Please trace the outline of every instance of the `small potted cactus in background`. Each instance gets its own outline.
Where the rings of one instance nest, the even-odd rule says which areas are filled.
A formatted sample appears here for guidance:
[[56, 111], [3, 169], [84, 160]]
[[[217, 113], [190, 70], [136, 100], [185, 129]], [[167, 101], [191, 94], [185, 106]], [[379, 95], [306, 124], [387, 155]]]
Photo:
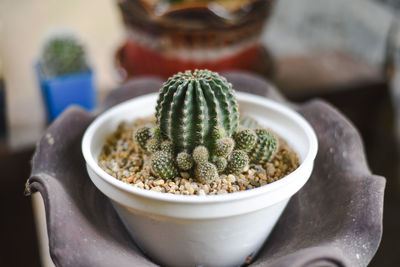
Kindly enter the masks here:
[[52, 121], [65, 109], [72, 104], [78, 105], [88, 110], [92, 110], [96, 102], [96, 91], [94, 85], [94, 80], [93, 73], [89, 66], [84, 47], [73, 35], [61, 35], [50, 38], [45, 44], [41, 53], [39, 61], [35, 66], [39, 81], [43, 98], [46, 108], [48, 121]]
[[216, 73], [205, 70], [197, 70], [193, 72], [189, 71], [175, 75], [168, 80], [161, 89], [156, 108], [156, 126], [152, 129], [148, 127], [144, 127], [137, 130], [135, 138], [141, 148], [152, 154], [151, 161], [151, 170], [154, 175], [163, 179], [174, 179], [178, 174], [178, 170], [191, 172], [199, 182], [207, 183], [218, 178], [218, 175], [222, 173], [238, 175], [251, 163], [258, 164], [265, 164], [276, 153], [278, 146], [278, 140], [270, 131], [260, 128], [254, 130], [239, 125], [239, 108], [231, 84], [227, 80]]

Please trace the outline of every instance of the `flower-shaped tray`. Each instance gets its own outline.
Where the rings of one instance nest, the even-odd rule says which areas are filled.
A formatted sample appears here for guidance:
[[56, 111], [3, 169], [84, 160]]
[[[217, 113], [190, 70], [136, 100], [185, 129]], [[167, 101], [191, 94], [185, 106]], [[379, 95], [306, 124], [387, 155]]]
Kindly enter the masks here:
[[[294, 108], [306, 118], [314, 128], [318, 136], [319, 148], [313, 173], [307, 184], [292, 198], [270, 237], [250, 266], [366, 266], [377, 250], [382, 235], [382, 219], [385, 179], [371, 174], [367, 165], [361, 139], [355, 127], [335, 109], [322, 101], [315, 100], [299, 105], [288, 103], [274, 88], [261, 78], [246, 73], [232, 72], [224, 74], [236, 90], [253, 93], [279, 101]], [[132, 81], [113, 91], [93, 115], [77, 107], [69, 108], [47, 129], [37, 147], [33, 160], [32, 174], [27, 183], [27, 192], [40, 192], [44, 200], [51, 258], [57, 266], [157, 266], [140, 252], [126, 231], [108, 199], [93, 185], [86, 172], [85, 162], [81, 153], [81, 139], [86, 128], [97, 115], [114, 105], [131, 98], [147, 93], [158, 91], [162, 84], [161, 80], [153, 78], [141, 78]]]

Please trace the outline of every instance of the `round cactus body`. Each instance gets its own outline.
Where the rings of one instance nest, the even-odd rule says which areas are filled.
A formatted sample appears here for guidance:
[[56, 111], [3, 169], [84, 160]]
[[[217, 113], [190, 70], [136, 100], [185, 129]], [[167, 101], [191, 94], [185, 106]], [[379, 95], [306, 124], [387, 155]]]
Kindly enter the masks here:
[[152, 138], [148, 140], [146, 146], [146, 150], [150, 152], [151, 153], [153, 153], [159, 150], [160, 150], [160, 144], [159, 140], [155, 139], [156, 138]]
[[249, 158], [245, 151], [239, 150], [234, 150], [229, 157], [229, 160], [225, 172], [229, 174], [240, 174], [243, 170], [249, 163]]
[[166, 140], [162, 142], [160, 146], [160, 150], [164, 151], [168, 153], [173, 154], [174, 152], [173, 145], [171, 141], [167, 140]]
[[223, 77], [217, 73], [206, 70], [196, 70], [177, 74], [168, 79], [161, 89], [157, 103], [156, 110], [156, 122], [164, 139], [168, 139], [172, 141], [176, 152], [184, 151], [191, 153], [194, 148], [200, 145], [207, 147], [209, 151], [213, 151], [214, 146], [217, 139], [212, 136], [215, 129], [223, 129], [228, 137], [235, 133], [238, 126], [238, 105], [231, 84]]
[[212, 161], [215, 165], [217, 169], [218, 172], [220, 173], [224, 171], [227, 165], [227, 159], [223, 157], [214, 157]]
[[214, 151], [214, 154], [219, 157], [225, 157], [225, 158], [231, 153], [233, 149], [235, 144], [232, 138], [225, 137], [227, 138], [224, 138], [217, 140]]
[[196, 163], [203, 163], [208, 161], [209, 155], [208, 149], [204, 146], [197, 146], [193, 151], [193, 155], [192, 153], [193, 158]]
[[143, 150], [147, 150], [147, 144], [148, 140], [152, 137], [152, 132], [151, 128], [147, 127], [143, 127], [141, 128], [140, 128], [136, 131], [134, 136], [139, 145]]
[[247, 152], [251, 150], [253, 150], [252, 149], [256, 143], [257, 139], [257, 136], [253, 130], [249, 129], [242, 129], [244, 130], [240, 130], [234, 135], [234, 139], [236, 144], [236, 148]]
[[249, 152], [249, 157], [251, 162], [257, 164], [264, 164], [268, 162], [273, 156], [277, 152], [278, 146], [278, 142], [275, 136], [265, 129], [255, 129], [255, 132], [257, 136], [257, 140], [256, 144], [253, 149]]
[[215, 165], [209, 162], [204, 162], [206, 163], [201, 163], [196, 165], [194, 173], [197, 180], [204, 183], [214, 180], [218, 178], [218, 173], [217, 169]]
[[184, 152], [180, 152], [177, 156], [177, 157], [176, 161], [178, 166], [181, 170], [185, 170], [185, 171], [189, 170], [193, 167], [194, 163], [194, 161], [192, 157], [189, 153]]
[[171, 179], [175, 178], [178, 174], [178, 172], [171, 154], [164, 151], [156, 151], [156, 152], [152, 154], [151, 163], [151, 169], [152, 173], [158, 177], [165, 179]]

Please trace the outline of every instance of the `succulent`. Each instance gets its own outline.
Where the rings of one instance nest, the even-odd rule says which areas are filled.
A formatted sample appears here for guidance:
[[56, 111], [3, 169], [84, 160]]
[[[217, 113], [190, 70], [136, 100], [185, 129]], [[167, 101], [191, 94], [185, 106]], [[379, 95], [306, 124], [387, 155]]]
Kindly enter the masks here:
[[143, 150], [147, 150], [147, 143], [150, 138], [152, 138], [152, 132], [151, 128], [147, 127], [140, 127], [136, 132], [134, 136], [139, 145]]
[[214, 157], [212, 161], [212, 163], [216, 166], [218, 173], [222, 173], [225, 169], [227, 165], [227, 159], [223, 157]]
[[189, 170], [193, 167], [194, 163], [194, 161], [192, 157], [189, 153], [184, 152], [180, 152], [177, 156], [176, 162], [177, 162], [178, 167], [182, 170], [186, 171]]
[[216, 179], [218, 178], [218, 173], [217, 169], [215, 165], [209, 162], [205, 162], [203, 163], [197, 164], [194, 171], [196, 179], [201, 182], [205, 183]]
[[157, 151], [152, 154], [151, 161], [151, 170], [154, 175], [160, 178], [167, 179], [171, 179], [175, 178], [178, 174], [178, 172], [171, 154], [164, 151]]
[[54, 37], [47, 42], [44, 47], [42, 52], [40, 64], [42, 70], [45, 75], [49, 77], [53, 76], [79, 72], [88, 71], [87, 61], [84, 48], [75, 37], [66, 35], [67, 36], [60, 36]]
[[204, 146], [197, 146], [193, 151], [192, 155], [195, 162], [199, 164], [200, 163], [204, 163], [208, 161], [209, 155], [208, 149]]
[[216, 127], [215, 129], [214, 127], [212, 134], [212, 138], [217, 139], [215, 140], [223, 138], [227, 135], [226, 134], [225, 129], [221, 127]]
[[151, 138], [147, 141], [146, 146], [146, 150], [150, 152], [151, 153], [153, 153], [159, 150], [160, 150], [160, 144], [159, 140], [158, 140], [154, 138]]
[[278, 142], [276, 137], [268, 131], [265, 129], [256, 129], [255, 132], [257, 136], [257, 142], [253, 149], [249, 152], [249, 157], [251, 162], [257, 164], [263, 164], [268, 162], [276, 152], [278, 148]]
[[234, 136], [235, 143], [236, 145], [236, 149], [242, 150], [247, 152], [252, 150], [257, 141], [257, 136], [255, 132], [253, 130], [249, 129], [240, 129]]
[[243, 170], [249, 163], [249, 158], [246, 152], [245, 152], [241, 150], [234, 150], [229, 157], [229, 160], [226, 169], [226, 173], [233, 174], [240, 174]]
[[184, 73], [179, 73], [168, 79], [161, 89], [156, 107], [156, 126], [152, 129], [145, 127], [138, 129], [134, 137], [142, 148], [151, 153], [151, 171], [155, 176], [165, 179], [171, 179], [177, 176], [179, 170], [192, 172], [199, 182], [208, 182], [218, 178], [218, 173], [234, 174], [239, 175], [250, 162], [260, 164], [267, 162], [277, 150], [277, 140], [274, 135], [264, 129], [259, 128], [258, 122], [249, 117], [243, 118], [239, 129], [238, 107], [231, 84], [218, 74], [207, 70], [195, 70], [194, 72], [188, 71]]
[[231, 138], [226, 137], [218, 140], [215, 145], [214, 154], [219, 157], [223, 157], [226, 158], [233, 150], [235, 143], [232, 138]]
[[241, 118], [239, 123], [240, 127], [252, 129], [260, 128], [260, 126], [258, 122], [253, 118], [249, 116], [246, 115], [242, 117]]
[[228, 137], [235, 133], [238, 126], [238, 105], [231, 84], [223, 77], [217, 73], [206, 70], [196, 70], [177, 74], [168, 79], [161, 89], [158, 97], [156, 108], [156, 123], [159, 128], [164, 139], [171, 140], [176, 151], [179, 152], [184, 151], [189, 153], [197, 146], [202, 145], [212, 152], [217, 139], [212, 137], [215, 129], [223, 129]]
[[161, 150], [171, 154], [175, 153], [174, 152], [173, 145], [171, 141], [167, 140], [161, 143], [160, 148]]

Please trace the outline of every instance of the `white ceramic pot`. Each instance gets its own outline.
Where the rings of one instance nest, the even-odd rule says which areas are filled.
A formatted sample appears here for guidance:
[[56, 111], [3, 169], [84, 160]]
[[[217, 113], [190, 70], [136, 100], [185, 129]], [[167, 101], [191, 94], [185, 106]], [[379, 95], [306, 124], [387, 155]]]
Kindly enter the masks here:
[[82, 143], [82, 151], [87, 164], [87, 169], [90, 177], [98, 189], [111, 199], [117, 212], [138, 246], [154, 261], [165, 266], [239, 266], [257, 253], [271, 232], [291, 197], [306, 183], [311, 174], [318, 147], [316, 136], [312, 128], [299, 114], [280, 104], [259, 96], [238, 92], [237, 96], [241, 112], [257, 119], [260, 124], [273, 130], [287, 141], [299, 156], [301, 164], [296, 170], [287, 176], [273, 183], [254, 189], [222, 195], [196, 196], [177, 195], [155, 192], [137, 188], [122, 182], [109, 175], [98, 166], [97, 160], [105, 140], [117, 127], [121, 121], [128, 121], [154, 114], [157, 95], [153, 94], [142, 96], [117, 105], [96, 118], [85, 132]]

